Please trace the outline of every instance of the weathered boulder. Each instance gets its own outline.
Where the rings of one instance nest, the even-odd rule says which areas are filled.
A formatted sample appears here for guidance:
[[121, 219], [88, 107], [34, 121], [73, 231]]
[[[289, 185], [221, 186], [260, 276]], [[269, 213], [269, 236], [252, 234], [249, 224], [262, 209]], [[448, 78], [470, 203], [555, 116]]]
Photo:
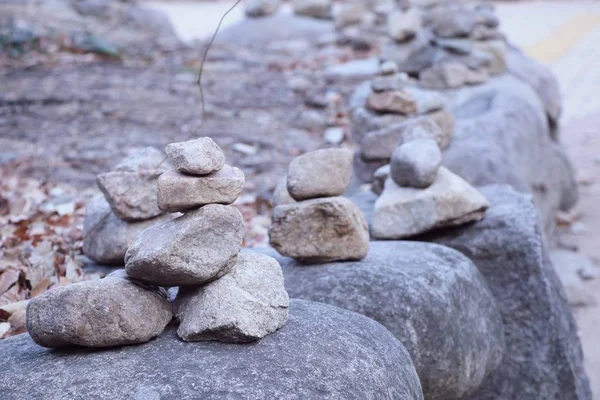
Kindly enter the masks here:
[[384, 191], [374, 204], [375, 213], [371, 228], [372, 236], [379, 239], [402, 239], [443, 227], [460, 225], [482, 219], [489, 204], [483, 195], [461, 178], [444, 167], [440, 167], [435, 182], [429, 187], [425, 189], [418, 189], [398, 186], [390, 177], [385, 183]]
[[446, 247], [425, 243], [392, 241], [381, 242], [371, 242], [369, 253], [363, 261], [322, 264], [309, 267], [303, 266], [292, 259], [279, 256], [271, 249], [261, 250], [277, 258], [283, 269], [286, 287], [291, 297], [311, 300], [333, 305], [361, 313], [383, 324], [401, 341], [410, 353], [421, 381], [425, 399], [461, 399], [476, 390], [487, 375], [500, 365], [504, 352], [504, 332], [498, 307], [483, 278], [473, 263], [461, 254]]
[[187, 343], [180, 340], [173, 329], [168, 329], [157, 339], [141, 345], [123, 347], [97, 352], [75, 350], [67, 352], [49, 351], [34, 344], [27, 333], [0, 342], [0, 386], [3, 400], [19, 400], [27, 398], [55, 399], [84, 397], [105, 400], [173, 398], [185, 400], [201, 398], [206, 399], [339, 399], [360, 400], [372, 398], [392, 398], [396, 400], [423, 400], [418, 378], [409, 355], [400, 342], [380, 324], [361, 315], [327, 305], [298, 300], [292, 300], [289, 321], [282, 329], [252, 345], [240, 345], [209, 342]]
[[99, 264], [112, 265], [124, 265], [125, 254], [128, 248], [134, 241], [138, 234], [147, 228], [169, 221], [173, 217], [169, 214], [164, 214], [154, 218], [136, 222], [126, 222], [117, 217], [112, 211], [109, 204], [101, 193], [91, 199], [87, 206], [83, 224], [83, 251], [85, 255]]
[[166, 223], [149, 228], [139, 234], [132, 246], [128, 249], [125, 258], [127, 274], [134, 279], [153, 284], [165, 286], [179, 286], [204, 284], [225, 275], [234, 267], [244, 234], [243, 218], [238, 209], [232, 206], [209, 204]]
[[290, 164], [287, 173], [287, 187], [290, 194], [295, 200], [302, 200], [320, 197], [333, 196], [338, 196], [344, 193], [349, 183], [352, 169], [352, 159], [353, 155], [351, 150], [344, 148], [332, 148], [328, 149], [322, 149], [306, 153], [295, 158]]
[[225, 165], [221, 170], [202, 176], [194, 176], [183, 174], [177, 171], [168, 171], [163, 173], [158, 180], [158, 191], [157, 195], [158, 207], [165, 212], [182, 212], [209, 204], [231, 204], [238, 198], [242, 191], [245, 181], [244, 173], [238, 168]]
[[333, 197], [302, 201], [297, 203], [279, 206], [274, 209], [272, 224], [269, 233], [270, 244], [282, 254], [307, 262], [316, 262], [336, 260], [355, 260], [363, 258], [368, 253], [369, 239], [368, 226], [364, 216], [355, 204], [343, 197]]
[[[538, 214], [530, 196], [519, 193], [506, 186], [489, 186], [481, 189], [491, 204], [484, 219], [474, 224], [428, 235], [422, 239], [435, 241], [458, 250], [473, 260], [483, 275], [500, 307], [506, 335], [506, 353], [500, 366], [487, 377], [478, 391], [469, 400], [504, 398], [541, 400], [550, 399], [565, 399], [588, 400], [592, 398], [588, 379], [583, 366], [583, 356], [575, 322], [566, 300], [564, 291], [550, 261], [539, 227]], [[288, 288], [289, 294], [294, 295], [293, 291]]]
[[33, 340], [41, 346], [56, 348], [72, 346], [103, 347], [143, 343], [160, 334], [172, 318], [171, 304], [166, 296], [166, 291], [158, 287], [140, 286], [119, 274], [115, 274], [99, 281], [80, 282], [50, 290], [30, 301], [27, 308], [26, 319], [27, 329]]
[[152, 170], [141, 170], [136, 172], [122, 171], [113, 171], [97, 175], [97, 184], [109, 203], [114, 213], [120, 218], [126, 221], [138, 221], [152, 218], [158, 216], [164, 212], [158, 208], [157, 199], [157, 180], [163, 171], [159, 169]]
[[174, 167], [181, 172], [193, 175], [206, 175], [221, 170], [225, 164], [225, 156], [219, 146], [209, 137], [202, 137], [197, 139], [184, 142], [172, 143], [166, 146], [165, 151]]
[[419, 188], [427, 188], [436, 180], [442, 157], [438, 144], [432, 139], [416, 139], [397, 146], [392, 155], [390, 162], [390, 169], [389, 174], [396, 184], [400, 186]]
[[186, 341], [198, 341], [213, 340], [232, 343], [258, 340], [282, 327], [288, 319], [289, 298], [284, 286], [282, 271], [277, 261], [271, 257], [262, 254], [247, 253], [240, 254], [232, 271], [219, 279], [203, 286], [180, 289], [174, 302], [175, 314], [179, 321], [178, 335]]

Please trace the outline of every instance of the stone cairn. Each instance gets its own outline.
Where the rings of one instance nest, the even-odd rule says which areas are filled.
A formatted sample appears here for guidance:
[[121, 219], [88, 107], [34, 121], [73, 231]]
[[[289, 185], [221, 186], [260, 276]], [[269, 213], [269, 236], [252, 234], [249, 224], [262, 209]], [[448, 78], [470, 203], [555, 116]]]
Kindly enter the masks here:
[[[167, 145], [166, 153], [175, 170], [168, 170], [159, 175], [156, 187], [158, 201], [156, 207], [161, 212], [183, 212], [182, 216], [142, 231], [127, 251], [125, 270], [120, 270], [99, 281], [82, 282], [50, 291], [30, 301], [27, 312], [27, 328], [34, 342], [47, 347], [62, 347], [72, 345], [103, 347], [141, 343], [159, 335], [175, 315], [180, 324], [176, 333], [185, 341], [249, 342], [259, 339], [283, 326], [287, 320], [289, 301], [283, 282], [281, 267], [275, 259], [265, 255], [240, 252], [244, 233], [243, 216], [232, 204], [241, 193], [245, 180], [242, 170], [226, 165], [223, 151], [209, 138], [205, 138]], [[167, 287], [180, 287], [171, 305]], [[137, 183], [132, 180], [129, 189], [134, 191]], [[140, 180], [147, 182], [146, 175], [140, 173]]]
[[350, 260], [360, 260], [366, 256], [369, 246], [369, 235], [368, 226], [365, 216], [353, 202], [341, 196], [348, 187], [351, 175], [352, 151], [342, 148], [330, 148], [306, 153], [296, 158], [291, 162], [287, 172], [285, 187], [278, 187], [274, 196], [275, 208], [273, 212], [272, 226], [269, 232], [270, 244], [281, 254], [308, 263]]

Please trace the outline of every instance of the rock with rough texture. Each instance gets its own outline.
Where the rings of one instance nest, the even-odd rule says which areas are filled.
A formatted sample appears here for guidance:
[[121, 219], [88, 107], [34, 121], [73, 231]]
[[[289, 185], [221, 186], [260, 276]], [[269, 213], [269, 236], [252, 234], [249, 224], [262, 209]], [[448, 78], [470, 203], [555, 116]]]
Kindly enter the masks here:
[[204, 286], [184, 288], [179, 289], [174, 305], [175, 314], [179, 321], [178, 335], [186, 341], [199, 341], [212, 340], [231, 343], [251, 342], [274, 332], [285, 324], [288, 318], [289, 298], [285, 289], [281, 268], [277, 261], [271, 257], [260, 254], [247, 253], [239, 255], [236, 265], [230, 273]]
[[158, 180], [158, 206], [162, 211], [169, 212], [181, 212], [200, 207], [207, 204], [231, 204], [238, 198], [242, 191], [245, 181], [244, 173], [240, 169], [226, 165], [222, 169], [204, 176], [194, 176], [188, 175], [175, 171], [167, 171], [160, 176]]
[[132, 152], [117, 164], [114, 169], [116, 171], [123, 171], [134, 172], [146, 170], [153, 170], [158, 169], [163, 171], [172, 168], [164, 153], [153, 147], [146, 147]]
[[402, 239], [443, 227], [460, 225], [482, 219], [489, 204], [483, 195], [461, 178], [445, 168], [441, 167], [434, 183], [426, 189], [416, 189], [397, 186], [390, 178], [386, 181], [384, 190], [375, 204], [375, 212], [371, 232], [374, 237], [380, 239]]
[[192, 175], [206, 175], [220, 170], [225, 164], [225, 157], [220, 147], [209, 137], [202, 137], [197, 139], [184, 142], [172, 143], [166, 146], [165, 151], [169, 159], [173, 165], [178, 171]]
[[[564, 291], [550, 261], [539, 226], [538, 214], [530, 196], [519, 193], [506, 186], [489, 186], [481, 189], [491, 204], [484, 219], [474, 224], [430, 235], [422, 239], [432, 240], [461, 251], [478, 266], [500, 307], [506, 334], [506, 353], [500, 366], [488, 375], [479, 389], [469, 400], [484, 400], [497, 398], [538, 400], [557, 399], [592, 400], [588, 377], [584, 369], [583, 356], [575, 322], [568, 305]], [[287, 289], [293, 297], [293, 290]]]
[[360, 260], [367, 254], [369, 245], [369, 231], [365, 217], [355, 204], [343, 197], [333, 197], [303, 201], [293, 204], [279, 206], [274, 209], [272, 224], [269, 233], [270, 244], [280, 253], [305, 262], [321, 262], [337, 260]]
[[373, 176], [373, 181], [371, 184], [371, 191], [376, 194], [379, 195], [382, 193], [385, 186], [385, 182], [390, 174], [390, 165], [386, 164], [376, 170]]
[[90, 347], [107, 347], [143, 343], [161, 334], [172, 318], [171, 304], [166, 297], [166, 291], [157, 287], [141, 286], [119, 275], [114, 275], [98, 281], [80, 282], [50, 290], [30, 301], [27, 308], [27, 330], [35, 342], [43, 347], [60, 348], [76, 345]]
[[157, 200], [157, 183], [158, 177], [162, 174], [162, 170], [157, 169], [153, 170], [141, 170], [137, 172], [119, 171], [114, 171], [97, 175], [97, 184], [100, 189], [109, 203], [114, 213], [120, 218], [126, 221], [137, 221], [144, 220], [156, 217], [163, 213], [158, 207]]
[[302, 200], [321, 197], [332, 196], [338, 196], [344, 193], [350, 181], [353, 154], [351, 150], [344, 148], [332, 148], [328, 149], [322, 149], [306, 153], [294, 159], [290, 164], [287, 173], [287, 187], [290, 194], [295, 200]]
[[245, 15], [252, 17], [260, 17], [270, 15], [276, 12], [279, 7], [281, 3], [280, 0], [248, 0], [245, 4]]
[[390, 176], [397, 185], [401, 186], [417, 188], [426, 188], [432, 185], [437, 177], [438, 170], [441, 164], [442, 159], [442, 155], [438, 145], [433, 139], [417, 139], [405, 143], [397, 147], [393, 152], [390, 163]]
[[168, 286], [200, 285], [216, 279], [228, 273], [234, 267], [244, 234], [243, 217], [236, 207], [214, 204], [209, 204], [199, 209], [191, 211], [172, 221], [146, 229], [138, 236], [133, 244], [126, 252], [126, 273], [134, 279], [153, 284]]
[[476, 14], [462, 7], [449, 6], [451, 7], [439, 7], [431, 13], [431, 20], [433, 32], [440, 37], [447, 38], [468, 37], [476, 26]]
[[374, 160], [389, 159], [397, 145], [405, 143], [417, 139], [433, 139], [442, 149], [448, 146], [450, 139], [438, 126], [431, 118], [424, 116], [410, 119], [400, 124], [390, 126], [386, 128], [368, 133], [361, 142], [361, 155], [364, 160]]
[[430, 37], [424, 30], [420, 30], [412, 40], [404, 43], [390, 43], [383, 46], [381, 56], [382, 61], [394, 61], [398, 66], [399, 71], [409, 73], [417, 73], [422, 70], [429, 67], [434, 63], [436, 55], [436, 48], [430, 42]]
[[252, 345], [239, 345], [210, 342], [187, 343], [180, 340], [173, 329], [168, 329], [157, 339], [141, 345], [122, 347], [100, 352], [72, 351], [67, 353], [46, 350], [35, 345], [26, 333], [0, 342], [0, 384], [3, 400], [19, 400], [29, 398], [57, 399], [82, 397], [104, 400], [155, 399], [161, 398], [186, 399], [202, 398], [207, 399], [337, 399], [360, 400], [372, 398], [392, 398], [396, 400], [423, 400], [418, 377], [409, 355], [401, 343], [389, 332], [377, 322], [358, 314], [327, 305], [299, 300], [292, 300], [290, 310], [289, 321], [282, 329]]
[[367, 102], [366, 104], [368, 108], [374, 111], [384, 113], [394, 113], [408, 115], [417, 113], [417, 105], [416, 100], [412, 94], [403, 90], [396, 91], [390, 91], [373, 93], [367, 98]]
[[332, 4], [331, 0], [293, 0], [292, 4], [294, 11], [294, 13], [298, 15], [312, 17], [322, 19], [328, 19], [332, 18]]
[[357, 262], [331, 263], [305, 267], [291, 259], [276, 255], [271, 249], [261, 250], [278, 259], [283, 269], [287, 290], [292, 298], [308, 299], [352, 310], [374, 319], [389, 329], [407, 348], [417, 369], [426, 399], [443, 400], [462, 399], [477, 389], [483, 380], [500, 365], [504, 352], [504, 330], [498, 306], [480, 273], [470, 260], [458, 252], [448, 248], [428, 243], [390, 241], [380, 242], [372, 242], [367, 258]]
[[422, 26], [420, 11], [415, 7], [406, 11], [396, 10], [391, 13], [388, 17], [387, 23], [388, 25], [388, 32], [391, 37], [398, 42], [405, 42], [415, 37], [417, 33], [421, 30]]
[[454, 62], [446, 62], [437, 64], [421, 72], [419, 76], [419, 81], [423, 87], [435, 89], [449, 89], [461, 87], [467, 83], [469, 78], [469, 69], [464, 65]]
[[85, 255], [97, 263], [108, 265], [124, 265], [124, 260], [127, 249], [134, 241], [138, 234], [147, 228], [169, 221], [172, 217], [170, 214], [164, 214], [158, 217], [138, 222], [126, 222], [117, 217], [112, 211], [108, 203], [102, 194], [98, 194], [91, 199], [87, 206], [83, 224], [83, 251]]

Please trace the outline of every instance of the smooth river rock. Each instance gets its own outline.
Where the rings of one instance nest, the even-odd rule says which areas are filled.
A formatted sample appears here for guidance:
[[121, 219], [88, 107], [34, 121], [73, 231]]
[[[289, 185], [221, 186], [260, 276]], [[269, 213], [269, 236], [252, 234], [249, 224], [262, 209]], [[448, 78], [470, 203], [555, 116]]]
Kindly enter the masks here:
[[271, 249], [261, 250], [278, 259], [283, 269], [287, 291], [291, 297], [311, 300], [333, 305], [363, 314], [383, 324], [401, 341], [410, 353], [420, 378], [425, 398], [439, 400], [463, 399], [478, 388], [485, 377], [500, 365], [504, 354], [504, 331], [498, 306], [480, 273], [470, 260], [458, 252], [446, 247], [428, 243], [389, 241], [372, 243], [369, 253], [363, 261], [321, 264], [306, 267], [289, 258], [279, 256]]
[[401, 343], [386, 329], [375, 321], [358, 314], [327, 305], [299, 300], [292, 300], [289, 321], [282, 329], [255, 343], [247, 345], [206, 342], [187, 343], [178, 338], [174, 328], [167, 329], [160, 337], [147, 343], [93, 352], [83, 350], [51, 351], [36, 345], [27, 334], [0, 341], [0, 395], [3, 400], [44, 399], [51, 400], [85, 398], [104, 400], [157, 399], [206, 400], [262, 399], [355, 400], [373, 399], [422, 400], [423, 396], [417, 375], [409, 355]]
[[138, 236], [133, 244], [127, 251], [125, 259], [127, 274], [133, 278], [147, 283], [165, 286], [179, 286], [204, 284], [223, 276], [231, 270], [235, 264], [244, 234], [243, 217], [239, 210], [233, 206], [210, 204], [196, 210], [190, 211], [172, 221], [146, 229]]
[[438, 144], [432, 139], [416, 139], [397, 146], [392, 155], [390, 162], [390, 169], [389, 174], [396, 184], [400, 186], [419, 188], [427, 188], [436, 180], [442, 157]]

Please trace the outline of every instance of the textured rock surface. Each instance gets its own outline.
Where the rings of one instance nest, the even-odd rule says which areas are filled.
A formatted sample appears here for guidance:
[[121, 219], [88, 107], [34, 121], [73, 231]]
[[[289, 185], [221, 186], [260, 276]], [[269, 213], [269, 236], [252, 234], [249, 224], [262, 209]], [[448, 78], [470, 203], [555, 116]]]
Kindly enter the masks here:
[[157, 200], [157, 182], [158, 178], [163, 171], [156, 169], [154, 170], [145, 170], [136, 172], [116, 171], [100, 174], [96, 177], [98, 186], [105, 196], [115, 214], [120, 218], [127, 221], [137, 221], [152, 218], [163, 213], [158, 207]]
[[201, 138], [184, 142], [172, 143], [166, 146], [165, 151], [174, 167], [181, 172], [196, 175], [204, 175], [218, 171], [225, 165], [225, 157], [219, 146], [209, 137], [201, 137]]
[[287, 185], [290, 195], [297, 200], [302, 200], [320, 197], [331, 196], [339, 196], [345, 191], [349, 183], [352, 169], [352, 159], [353, 155], [351, 150], [342, 148], [333, 148], [329, 149], [322, 149], [306, 153], [296, 158], [290, 163], [287, 174]]
[[392, 241], [388, 242], [372, 242], [368, 255], [363, 261], [325, 264], [308, 267], [297, 264], [294, 260], [276, 255], [273, 250], [262, 250], [277, 257], [283, 268], [286, 286], [291, 297], [313, 300], [355, 311], [374, 319], [388, 328], [408, 348], [421, 380], [425, 398], [450, 400], [463, 398], [477, 388], [484, 378], [500, 364], [504, 351], [504, 342], [502, 322], [497, 305], [481, 275], [472, 262], [461, 254], [448, 248], [426, 243]]
[[430, 186], [436, 179], [439, 167], [442, 159], [442, 155], [438, 145], [433, 139], [417, 139], [405, 143], [397, 147], [393, 152], [390, 163], [390, 176], [397, 185], [418, 188], [425, 188]]
[[160, 334], [172, 318], [171, 304], [166, 297], [166, 291], [157, 287], [139, 286], [117, 274], [98, 281], [79, 282], [51, 290], [31, 300], [27, 308], [27, 330], [35, 342], [46, 347], [60, 348], [75, 345], [91, 347], [106, 347], [139, 343], [143, 343]]
[[339, 399], [362, 400], [372, 398], [392, 398], [396, 400], [423, 400], [420, 384], [409, 355], [399, 341], [381, 325], [361, 315], [318, 303], [294, 300], [291, 304], [289, 321], [282, 329], [252, 345], [240, 345], [209, 342], [187, 343], [180, 340], [171, 328], [157, 339], [142, 345], [117, 348], [100, 352], [73, 351], [69, 352], [49, 351], [35, 345], [27, 334], [0, 341], [0, 386], [3, 400], [19, 400], [27, 398], [59, 399], [84, 397], [105, 400], [146, 399], [168, 398], [179, 399], [306, 399]]
[[283, 326], [288, 319], [289, 298], [285, 289], [281, 268], [277, 261], [271, 257], [260, 254], [246, 253], [239, 255], [236, 265], [231, 272], [217, 280], [200, 287], [181, 288], [174, 303], [175, 313], [180, 322], [177, 334], [186, 341], [196, 341], [213, 340], [232, 343], [255, 341], [275, 331]]
[[488, 203], [484, 196], [462, 179], [442, 166], [438, 172], [436, 181], [426, 189], [419, 189], [399, 187], [390, 178], [386, 182], [383, 192], [375, 204], [375, 214], [371, 230], [374, 237], [380, 239], [401, 239], [442, 227], [459, 225], [474, 221], [480, 220], [488, 206]]
[[409, 92], [402, 90], [397, 91], [392, 91], [373, 93], [367, 98], [367, 107], [374, 111], [384, 113], [394, 113], [406, 115], [415, 114], [417, 111], [417, 106], [416, 99]]
[[211, 204], [192, 211], [172, 221], [146, 229], [138, 236], [133, 244], [127, 251], [125, 260], [127, 275], [144, 282], [166, 286], [196, 285], [209, 282], [228, 273], [234, 265], [241, 246], [244, 233], [242, 215], [234, 206]]
[[124, 265], [124, 260], [127, 249], [134, 241], [138, 234], [147, 228], [169, 221], [172, 217], [170, 214], [164, 214], [158, 217], [138, 222], [127, 222], [120, 219], [114, 214], [105, 198], [102, 194], [98, 194], [91, 199], [87, 206], [83, 226], [83, 251], [85, 255], [99, 264], [114, 265]]
[[270, 243], [279, 253], [307, 262], [314, 262], [336, 260], [354, 260], [363, 258], [368, 253], [369, 239], [368, 226], [365, 217], [355, 204], [343, 197], [333, 197], [303, 201], [293, 204], [279, 206], [274, 209], [272, 225], [269, 232]]
[[213, 203], [220, 204], [231, 204], [238, 198], [242, 191], [245, 181], [244, 173], [240, 169], [226, 165], [223, 168], [216, 172], [203, 176], [192, 176], [180, 173], [176, 171], [168, 171], [162, 174], [158, 180], [158, 191], [157, 195], [158, 203], [158, 207], [165, 212], [181, 212], [200, 207], [204, 205]]
[[399, 124], [389, 126], [389, 127], [367, 133], [361, 142], [361, 157], [366, 160], [388, 160], [392, 154], [397, 145], [417, 139], [434, 139], [441, 149], [447, 147], [451, 137], [447, 132], [442, 131], [432, 118], [424, 115], [423, 117], [413, 118]]
[[536, 209], [529, 196], [517, 192], [506, 186], [490, 186], [481, 190], [492, 203], [483, 220], [472, 225], [457, 228], [424, 238], [455, 248], [471, 258], [483, 275], [500, 306], [506, 333], [506, 354], [500, 367], [489, 375], [478, 392], [468, 399], [473, 400], [503, 398], [542, 400], [549, 399], [565, 399], [588, 400], [592, 398], [588, 381], [583, 366], [583, 356], [574, 319], [568, 306], [565, 294], [547, 254], [538, 223]]

